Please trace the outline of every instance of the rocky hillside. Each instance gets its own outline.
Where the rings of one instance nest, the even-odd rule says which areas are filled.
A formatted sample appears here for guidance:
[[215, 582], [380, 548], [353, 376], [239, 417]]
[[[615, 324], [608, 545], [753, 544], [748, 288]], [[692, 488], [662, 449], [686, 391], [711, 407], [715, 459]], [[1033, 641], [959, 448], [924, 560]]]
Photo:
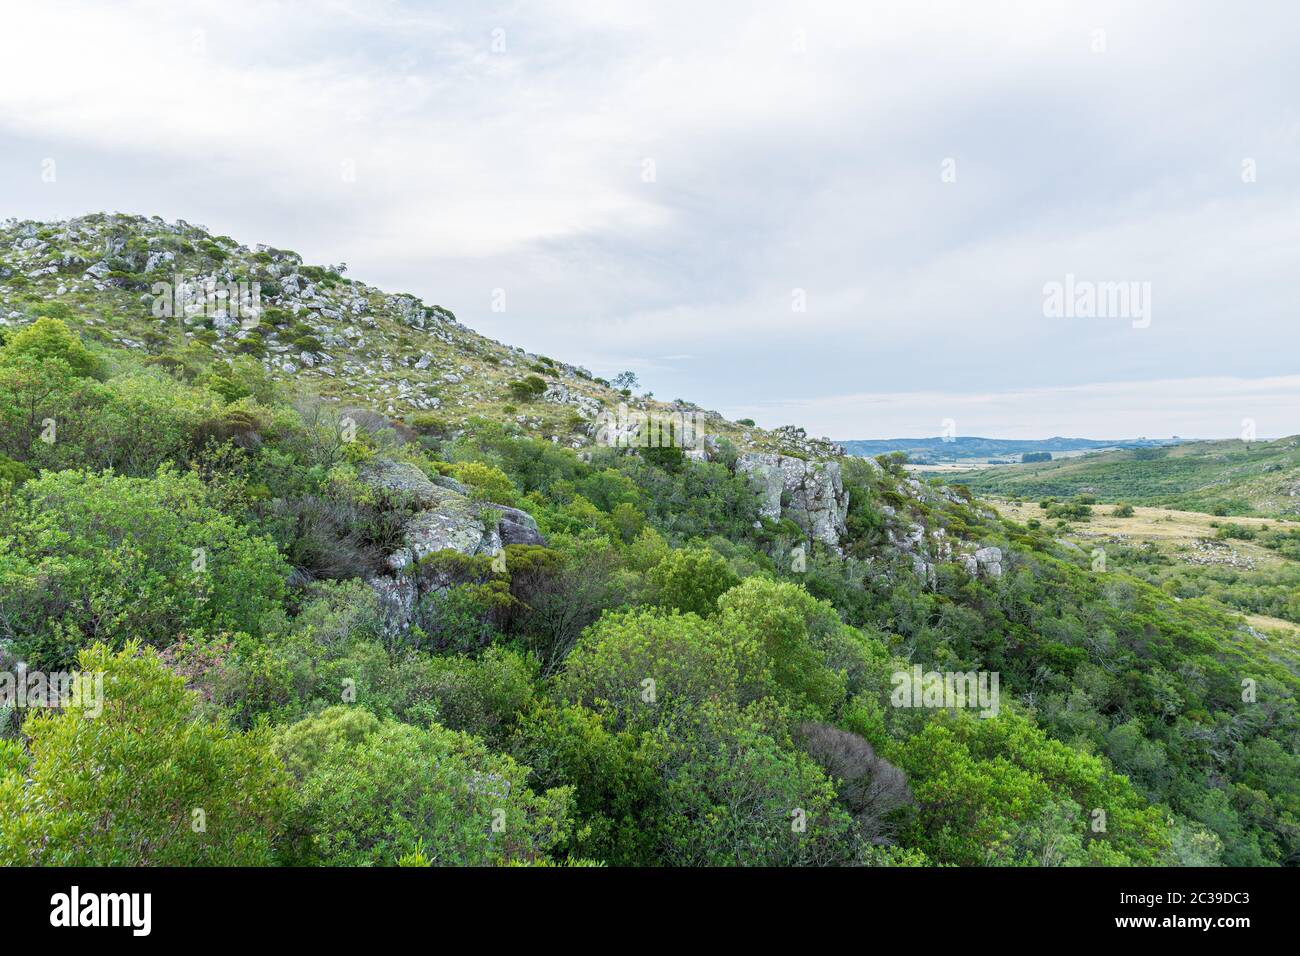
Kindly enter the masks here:
[[687, 403], [664, 403], [617, 389], [587, 369], [490, 340], [459, 323], [452, 311], [409, 294], [387, 292], [346, 276], [346, 265], [309, 265], [296, 253], [263, 245], [250, 247], [191, 223], [136, 216], [95, 214], [60, 222], [5, 221], [0, 229], [0, 327], [26, 324], [36, 304], [56, 304], [61, 316], [88, 338], [151, 353], [162, 363], [180, 347], [208, 349], [217, 357], [250, 358], [304, 390], [404, 420], [424, 412], [456, 423], [474, 415], [516, 423], [530, 434], [578, 448], [598, 440], [600, 413], [617, 417], [623, 404], [630, 414], [689, 415], [702, 424], [701, 430], [747, 449], [817, 457], [833, 450], [828, 442], [809, 442], [797, 428], [769, 432], [732, 423], [716, 412]]
[[[495, 342], [460, 324], [451, 310], [407, 294], [386, 292], [346, 276], [346, 265], [308, 265], [294, 252], [261, 245], [249, 247], [185, 221], [98, 214], [60, 222], [6, 221], [0, 231], [0, 330], [25, 326], [41, 315], [55, 315], [90, 342], [145, 353], [149, 362], [171, 371], [196, 352], [202, 362], [256, 363], [292, 390], [381, 414], [392, 425], [456, 435], [473, 416], [508, 424], [524, 435], [579, 449], [612, 443], [636, 444], [642, 417], [692, 421], [700, 434], [686, 456], [723, 463], [759, 493], [759, 519], [791, 522], [812, 546], [843, 556], [852, 501], [842, 476], [843, 448], [791, 426], [770, 431], [741, 425], [689, 403], [663, 403], [619, 389], [583, 368]], [[365, 477], [380, 490], [414, 498], [418, 513], [383, 577], [372, 581], [403, 620], [416, 596], [400, 573], [407, 564], [444, 547], [474, 555], [537, 537], [529, 515], [500, 507], [484, 518], [452, 478], [435, 485], [414, 470], [392, 462]], [[1000, 573], [997, 551], [944, 536], [943, 522], [926, 519], [934, 504], [967, 506], [947, 488], [930, 489], [865, 461], [893, 505], [884, 504], [883, 547], [908, 558], [922, 575], [931, 575], [934, 561], [961, 559], [983, 573]]]
[[[186, 224], [97, 216], [60, 224], [8, 223], [0, 241], [0, 667], [103, 673], [123, 731], [159, 747], [121, 746], [75, 711], [36, 721], [0, 705], [0, 819], [0, 863], [388, 865], [601, 862], [617, 865], [1031, 865], [1275, 864], [1300, 854], [1294, 637], [1247, 626], [1240, 616], [1120, 551], [1110, 569], [1039, 520], [1005, 521], [963, 487], [909, 477], [902, 456], [858, 459], [793, 427], [767, 432], [625, 392], [581, 369], [494, 343], [461, 326], [447, 309], [378, 290], [278, 249], [245, 247]], [[175, 755], [196, 727], [234, 748], [228, 762], [177, 776]], [[894, 694], [900, 677], [945, 691], [946, 674], [990, 689], [973, 699]], [[176, 806], [247, 807], [197, 841]], [[67, 773], [67, 767], [114, 767], [120, 798]], [[1274, 581], [1258, 595], [1222, 592], [1243, 610], [1286, 599]], [[179, 802], [169, 781], [248, 787], [249, 795], [195, 791]], [[488, 823], [505, 793], [513, 829], [505, 842]], [[429, 806], [464, 824], [450, 834], [429, 827]], [[806, 808], [807, 833], [791, 840], [791, 807]], [[1294, 538], [1270, 528], [1268, 542], [1289, 553]], [[92, 789], [97, 803], [57, 816]]]

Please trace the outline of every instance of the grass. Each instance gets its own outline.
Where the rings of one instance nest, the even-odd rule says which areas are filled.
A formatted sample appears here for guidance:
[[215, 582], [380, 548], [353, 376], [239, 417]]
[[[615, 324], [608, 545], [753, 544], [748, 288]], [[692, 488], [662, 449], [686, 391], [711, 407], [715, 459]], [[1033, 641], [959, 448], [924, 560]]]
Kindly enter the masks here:
[[965, 472], [959, 479], [977, 493], [988, 496], [1034, 498], [1052, 497], [1067, 498], [1088, 492], [1102, 502], [1127, 501], [1137, 505], [1238, 516], [1252, 515], [1278, 517], [1300, 515], [1300, 478], [1300, 438], [1295, 436], [1270, 442], [1246, 443], [1239, 441], [1194, 442], [1162, 449], [1112, 451], [1045, 463], [1003, 466]]

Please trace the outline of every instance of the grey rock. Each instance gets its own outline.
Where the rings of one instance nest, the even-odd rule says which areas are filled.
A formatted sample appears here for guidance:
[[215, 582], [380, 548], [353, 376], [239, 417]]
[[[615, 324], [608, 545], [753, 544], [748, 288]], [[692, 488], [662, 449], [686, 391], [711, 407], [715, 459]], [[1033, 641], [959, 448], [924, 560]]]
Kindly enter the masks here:
[[530, 514], [514, 507], [473, 501], [465, 485], [444, 476], [429, 477], [411, 463], [380, 459], [369, 464], [359, 473], [360, 480], [415, 509], [403, 528], [403, 545], [386, 559], [392, 574], [378, 576], [369, 580], [384, 607], [389, 630], [398, 633], [408, 628], [416, 605], [426, 591], [419, 575], [411, 573], [411, 566], [440, 551], [451, 550], [467, 555], [494, 554], [507, 544], [546, 544], [535, 521]]
[[[812, 461], [771, 453], [748, 453], [737, 457], [737, 472], [746, 475], [760, 495], [760, 515], [777, 521], [784, 513], [806, 531], [812, 539], [840, 554], [840, 539], [847, 533], [846, 524], [849, 497], [843, 486], [839, 462], [833, 461]], [[789, 501], [783, 508], [783, 500]]]

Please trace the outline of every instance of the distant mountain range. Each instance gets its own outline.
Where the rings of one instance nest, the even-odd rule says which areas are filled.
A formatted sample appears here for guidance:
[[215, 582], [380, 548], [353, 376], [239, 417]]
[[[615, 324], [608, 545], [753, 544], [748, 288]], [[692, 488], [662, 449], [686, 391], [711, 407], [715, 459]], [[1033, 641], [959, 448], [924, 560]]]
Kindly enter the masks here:
[[1018, 440], [964, 436], [951, 439], [940, 437], [873, 440], [840, 440], [840, 444], [852, 455], [868, 457], [899, 451], [906, 452], [912, 460], [965, 460], [977, 458], [1013, 456], [1036, 452], [1066, 452], [1175, 445], [1185, 441], [1177, 436], [1165, 439], [1138, 438], [1109, 440], [1055, 437], [1037, 440]]

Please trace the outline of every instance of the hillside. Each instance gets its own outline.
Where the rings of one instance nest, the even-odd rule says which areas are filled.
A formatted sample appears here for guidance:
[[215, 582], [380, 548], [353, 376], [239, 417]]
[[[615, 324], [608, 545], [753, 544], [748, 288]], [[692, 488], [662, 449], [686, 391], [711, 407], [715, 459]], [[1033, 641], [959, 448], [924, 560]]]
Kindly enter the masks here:
[[1269, 442], [1244, 443], [1238, 440], [1187, 443], [1168, 448], [1110, 451], [1067, 460], [999, 467], [948, 476], [979, 492], [1006, 497], [1042, 498], [1049, 497], [1068, 498], [1085, 493], [1107, 503], [1117, 501], [1225, 515], [1267, 515], [1282, 517], [1300, 514], [1300, 437], [1293, 436]]
[[[1300, 618], [1287, 590], [1296, 547], [1289, 528], [1220, 529], [1278, 555], [1279, 576], [1254, 592], [1208, 593], [1169, 565], [1097, 567], [1085, 549], [1028, 513], [1003, 516], [964, 486], [910, 476], [900, 459], [854, 457], [793, 427], [766, 433], [705, 412], [699, 444], [612, 442], [601, 417], [620, 401], [678, 420], [695, 406], [639, 400], [560, 360], [524, 354], [464, 329], [449, 310], [348, 280], [342, 270], [156, 219], [91, 216], [62, 224], [7, 223], [0, 255], [0, 865], [1269, 866], [1300, 862], [1300, 655], [1291, 630], [1252, 627], [1238, 610]], [[233, 285], [239, 304], [171, 298], [175, 315], [155, 315], [160, 290], [176, 272]], [[14, 696], [8, 676], [41, 674], [46, 697]], [[1157, 451], [1175, 460], [1195, 445]]]
[[461, 325], [452, 311], [408, 294], [385, 292], [345, 275], [346, 265], [310, 265], [294, 252], [261, 245], [249, 247], [194, 224], [138, 216], [97, 214], [54, 223], [9, 220], [0, 225], [0, 327], [28, 322], [27, 310], [39, 302], [43, 313], [63, 318], [92, 340], [145, 353], [159, 366], [227, 359], [258, 361], [273, 377], [293, 380], [296, 389], [403, 420], [423, 412], [423, 421], [446, 421], [451, 427], [473, 415], [516, 423], [530, 434], [576, 448], [593, 443], [601, 410], [616, 416], [622, 403], [631, 412], [698, 415], [703, 430], [756, 451], [815, 450], [795, 428], [779, 435], [739, 425], [692, 404], [655, 401], [620, 390], [585, 369], [495, 342]]

